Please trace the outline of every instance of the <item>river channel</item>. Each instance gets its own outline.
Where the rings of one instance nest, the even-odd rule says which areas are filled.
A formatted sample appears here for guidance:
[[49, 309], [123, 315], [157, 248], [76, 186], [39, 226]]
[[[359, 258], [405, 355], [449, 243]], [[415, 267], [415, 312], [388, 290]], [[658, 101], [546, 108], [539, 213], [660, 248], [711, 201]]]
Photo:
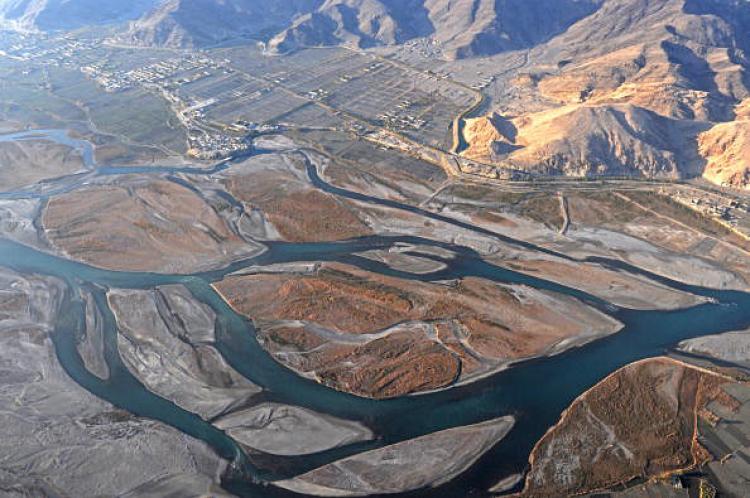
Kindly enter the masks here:
[[[750, 293], [702, 288], [674, 282], [618, 261], [597, 260], [602, 264], [645, 275], [677, 289], [710, 298], [705, 304], [677, 311], [641, 311], [619, 308], [585, 292], [485, 262], [474, 250], [461, 246], [407, 236], [403, 237], [371, 237], [335, 243], [269, 243], [265, 253], [220, 270], [187, 276], [107, 271], [55, 256], [0, 237], [0, 265], [19, 272], [53, 276], [68, 282], [69, 290], [53, 339], [60, 364], [77, 383], [95, 395], [137, 415], [159, 420], [209, 444], [220, 455], [234, 463], [223, 484], [229, 491], [245, 497], [289, 497], [297, 495], [266, 485], [270, 481], [293, 476], [348, 455], [453, 427], [466, 425], [510, 414], [518, 419], [511, 433], [463, 475], [445, 486], [401, 495], [411, 497], [488, 496], [486, 490], [502, 478], [523, 471], [533, 445], [577, 396], [617, 369], [639, 359], [661, 355], [681, 340], [750, 327]], [[432, 393], [380, 401], [368, 400], [338, 392], [296, 375], [272, 359], [257, 342], [252, 323], [234, 312], [209, 284], [244, 267], [303, 261], [340, 261], [378, 273], [419, 280], [435, 281], [475, 276], [503, 283], [519, 284], [572, 296], [611, 315], [625, 325], [621, 332], [556, 356], [527, 361], [474, 383]], [[233, 440], [203, 419], [148, 391], [125, 367], [117, 352], [117, 330], [104, 296], [107, 288], [142, 289], [177, 283], [186, 285], [200, 301], [211, 307], [217, 316], [217, 348], [231, 366], [264, 389], [263, 398], [365, 423], [377, 434], [379, 439], [302, 458], [281, 458], [261, 461], [247, 457]], [[446, 268], [431, 274], [410, 274], [356, 255], [370, 249], [387, 248], [405, 244], [436, 246], [456, 253], [456, 258], [440, 259]], [[104, 319], [105, 353], [111, 376], [103, 381], [87, 371], [75, 345], [84, 328], [84, 305], [76, 289], [83, 287], [92, 293]], [[327, 184], [308, 163], [308, 173], [314, 186], [336, 195], [404, 210], [430, 217], [441, 216], [409, 206], [352, 192]], [[447, 220], [531, 250], [552, 251], [447, 218]], [[187, 168], [123, 169], [128, 173], [180, 173]], [[92, 164], [92, 174], [119, 174], [118, 168], [98, 168]], [[209, 174], [232, 164], [224, 163], [211, 170], [190, 169], [190, 173]], [[5, 193], [7, 197], [24, 197], [39, 193]], [[44, 134], [45, 139], [54, 140], [55, 134]]]

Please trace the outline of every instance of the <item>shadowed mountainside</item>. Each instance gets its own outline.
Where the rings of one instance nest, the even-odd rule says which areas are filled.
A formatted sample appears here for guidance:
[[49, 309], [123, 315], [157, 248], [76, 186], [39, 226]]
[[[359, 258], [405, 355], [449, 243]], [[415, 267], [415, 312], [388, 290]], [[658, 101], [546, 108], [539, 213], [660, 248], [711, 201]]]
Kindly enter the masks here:
[[603, 0], [538, 0], [531, 2], [520, 0], [297, 0], [271, 3], [255, 0], [198, 0], [194, 1], [166, 0], [130, 26], [123, 39], [134, 44], [167, 46], [184, 48], [208, 45], [224, 39], [245, 36], [270, 41], [271, 48], [278, 51], [287, 51], [307, 46], [327, 46], [344, 44], [361, 48], [383, 45], [397, 45], [416, 38], [431, 37], [443, 45], [448, 58], [489, 55], [508, 50], [531, 47], [561, 32], [577, 20], [595, 11]]
[[132, 23], [121, 37], [122, 41], [133, 45], [154, 46], [165, 46], [175, 48], [194, 48], [213, 44], [228, 39], [239, 37], [264, 37], [284, 28], [300, 13], [312, 10], [321, 4], [321, 0], [286, 0], [282, 2], [270, 2], [255, 0], [165, 0], [138, 20]]
[[744, 0], [289, 0], [277, 3], [258, 0], [140, 0], [126, 8], [110, 1], [94, 10], [87, 0], [0, 0], [0, 14], [7, 24], [48, 29], [124, 19], [157, 3], [120, 33], [118, 41], [128, 45], [182, 48], [208, 47], [240, 37], [266, 42], [269, 52], [283, 53], [310, 46], [391, 47], [391, 52], [408, 51], [408, 42], [426, 40], [438, 49], [425, 62], [442, 65], [457, 78], [473, 78], [473, 63], [484, 62], [488, 114], [466, 122], [464, 155], [477, 161], [545, 175], [594, 176], [600, 175], [674, 179], [702, 176], [716, 184], [745, 188], [750, 182], [750, 167], [745, 159], [750, 139], [747, 111], [750, 100], [749, 50], [750, 4]]
[[291, 27], [274, 38], [271, 43], [272, 48], [283, 51], [299, 47], [343, 43], [360, 47], [398, 44], [414, 38], [428, 36], [439, 42], [450, 59], [492, 54], [508, 50], [530, 47], [562, 31], [574, 21], [592, 12], [601, 0], [540, 0], [533, 2], [518, 0], [409, 0], [405, 1], [383, 0], [328, 0], [318, 11], [302, 17]]
[[158, 0], [131, 0], [127, 1], [115, 0], [0, 0], [0, 28], [5, 27], [27, 31], [41, 30], [46, 31], [74, 29], [90, 25], [115, 23], [139, 17], [155, 4]]

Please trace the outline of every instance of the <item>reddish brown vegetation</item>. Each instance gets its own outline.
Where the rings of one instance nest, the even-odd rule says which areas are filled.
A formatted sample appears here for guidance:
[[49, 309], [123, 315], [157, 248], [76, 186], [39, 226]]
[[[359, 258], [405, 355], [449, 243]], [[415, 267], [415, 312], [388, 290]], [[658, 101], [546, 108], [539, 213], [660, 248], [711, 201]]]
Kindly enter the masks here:
[[42, 216], [43, 225], [51, 242], [75, 258], [100, 267], [117, 270], [189, 273], [222, 265], [249, 253], [253, 249], [233, 232], [230, 228], [202, 198], [186, 187], [164, 180], [133, 180], [117, 185], [99, 185], [54, 197], [49, 202]]
[[298, 175], [304, 175], [301, 165], [298, 172], [294, 173], [295, 167], [291, 165], [289, 170], [283, 169], [264, 169], [260, 166], [250, 174], [237, 174], [228, 180], [226, 186], [230, 193], [250, 207], [260, 209], [285, 241], [306, 242], [343, 240], [372, 234], [372, 230], [358, 216], [352, 203], [343, 199], [338, 199], [326, 193], [318, 191], [299, 179]]
[[540, 294], [518, 295], [511, 289], [478, 278], [468, 278], [452, 283], [426, 283], [377, 275], [340, 264], [326, 263], [314, 274], [260, 274], [227, 278], [215, 286], [234, 308], [255, 321], [261, 342], [278, 360], [299, 372], [310, 375], [335, 388], [370, 397], [390, 397], [447, 386], [461, 375], [465, 377], [507, 362], [540, 354], [559, 342], [591, 328], [611, 329], [615, 324], [577, 302], [568, 300], [563, 307], [553, 297]]
[[658, 477], [689, 469], [705, 461], [710, 456], [697, 441], [697, 417], [708, 412], [706, 407], [713, 401], [730, 404], [731, 398], [720, 388], [728, 379], [664, 358], [636, 363], [624, 368], [604, 380], [573, 403], [561, 420], [536, 446], [531, 457], [532, 466], [522, 496], [538, 498], [589, 493], [640, 478]]

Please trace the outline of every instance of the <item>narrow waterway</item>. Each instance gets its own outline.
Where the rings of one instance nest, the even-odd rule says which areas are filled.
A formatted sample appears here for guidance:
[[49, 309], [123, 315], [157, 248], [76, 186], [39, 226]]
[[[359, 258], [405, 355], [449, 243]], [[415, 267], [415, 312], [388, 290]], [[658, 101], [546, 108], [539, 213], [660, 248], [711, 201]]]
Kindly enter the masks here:
[[[221, 270], [188, 276], [106, 271], [47, 254], [5, 239], [0, 239], [0, 264], [19, 272], [54, 276], [69, 283], [64, 310], [53, 337], [60, 363], [75, 381], [93, 394], [137, 415], [159, 420], [210, 444], [218, 454], [236, 463], [224, 483], [228, 490], [248, 497], [295, 496], [262, 483], [291, 476], [363, 449], [393, 443], [451, 427], [466, 425], [509, 414], [517, 416], [517, 424], [509, 435], [465, 474], [444, 487], [405, 494], [410, 497], [486, 496], [486, 489], [503, 477], [524, 470], [532, 446], [559, 417], [561, 413], [578, 395], [615, 370], [638, 359], [660, 355], [681, 340], [750, 326], [750, 295], [741, 292], [713, 290], [677, 283], [620, 262], [602, 259], [600, 263], [645, 275], [682, 290], [713, 299], [708, 303], [680, 311], [639, 311], [619, 308], [579, 290], [490, 264], [469, 248], [415, 237], [371, 237], [336, 243], [270, 243], [265, 253]], [[258, 344], [251, 322], [235, 313], [209, 285], [228, 273], [250, 266], [302, 261], [340, 261], [379, 273], [418, 280], [433, 281], [474, 276], [504, 283], [518, 284], [572, 296], [611, 315], [626, 325], [622, 332], [557, 356], [528, 361], [474, 383], [438, 392], [383, 401], [368, 400], [334, 391], [298, 376], [275, 362]], [[376, 442], [342, 448], [308, 457], [258, 461], [246, 456], [230, 438], [200, 418], [149, 392], [125, 367], [117, 351], [117, 331], [104, 294], [107, 288], [143, 289], [177, 283], [186, 285], [199, 300], [211, 307], [217, 316], [217, 348], [227, 361], [243, 375], [266, 390], [264, 398], [366, 423], [380, 436]], [[436, 246], [456, 253], [456, 258], [441, 259], [446, 269], [427, 275], [413, 275], [355, 255], [369, 249], [385, 249], [403, 244]], [[106, 382], [87, 372], [75, 346], [84, 325], [84, 305], [77, 296], [79, 287], [91, 292], [104, 319], [106, 358], [112, 374]], [[555, 252], [403, 204], [367, 196], [327, 184], [310, 163], [307, 170], [315, 186], [333, 194], [411, 212], [461, 226], [530, 250], [560, 256]], [[159, 173], [178, 173], [182, 168], [159, 168]], [[102, 174], [119, 174], [111, 168]]]

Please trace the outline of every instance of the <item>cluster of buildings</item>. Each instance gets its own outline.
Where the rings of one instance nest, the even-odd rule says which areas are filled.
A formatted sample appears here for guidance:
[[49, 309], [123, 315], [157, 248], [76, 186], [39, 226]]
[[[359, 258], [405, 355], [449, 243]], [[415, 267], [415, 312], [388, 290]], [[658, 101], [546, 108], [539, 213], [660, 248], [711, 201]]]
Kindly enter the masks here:
[[205, 110], [218, 102], [216, 98], [200, 100], [181, 91], [184, 86], [202, 79], [220, 74], [230, 74], [234, 71], [228, 66], [228, 60], [217, 61], [199, 53], [194, 53], [183, 56], [169, 59], [131, 70], [113, 71], [99, 65], [84, 66], [80, 69], [108, 92], [117, 92], [132, 88], [142, 87], [158, 93], [169, 103], [183, 125], [188, 131], [188, 154], [195, 158], [209, 160], [222, 159], [251, 149], [251, 142], [248, 137], [248, 133], [260, 131], [259, 127], [251, 123], [239, 123], [228, 127], [209, 123]]
[[477, 72], [477, 77], [483, 78], [469, 86], [474, 90], [480, 91], [485, 89], [495, 81], [496, 77], [494, 75], [486, 76], [482, 76], [481, 72]]
[[164, 91], [170, 90], [175, 91], [181, 86], [212, 75], [218, 70], [231, 73], [231, 69], [205, 56], [198, 54], [190, 54], [183, 57], [169, 59], [131, 70], [111, 70], [100, 64], [92, 64], [81, 68], [82, 72], [95, 81], [108, 92], [116, 92], [139, 86], [151, 87]]
[[416, 130], [418, 130], [426, 124], [426, 120], [410, 114], [401, 114], [412, 107], [412, 102], [408, 100], [404, 100], [396, 106], [398, 110], [396, 111], [388, 111], [378, 116], [378, 119], [382, 121], [385, 127], [396, 130], [400, 130], [410, 128]]
[[459, 171], [463, 174], [481, 177], [493, 180], [520, 181], [530, 179], [530, 175], [525, 172], [508, 168], [502, 166], [485, 164], [460, 156], [455, 156], [454, 159], [458, 166]]
[[81, 52], [94, 49], [102, 44], [97, 40], [81, 40], [68, 36], [55, 39], [48, 39], [44, 34], [28, 35], [18, 33], [13, 36], [11, 40], [0, 49], [0, 56], [6, 57], [23, 62], [41, 61], [43, 64], [58, 67], [74, 67], [76, 58]]
[[282, 131], [284, 127], [280, 125], [272, 124], [260, 124], [244, 120], [237, 120], [232, 126], [232, 128], [240, 132], [249, 133], [276, 133]]
[[191, 129], [188, 134], [189, 145], [188, 154], [189, 156], [204, 160], [212, 160], [223, 159], [239, 153], [248, 152], [252, 147], [252, 143], [249, 137], [226, 134], [219, 132], [212, 132], [196, 129]]
[[661, 193], [669, 196], [674, 200], [708, 217], [716, 219], [738, 232], [750, 236], [750, 200], [736, 198], [698, 189], [676, 188]]
[[307, 92], [305, 95], [308, 99], [321, 101], [330, 95], [328, 90], [322, 88], [318, 88], [318, 89]]
[[403, 46], [403, 50], [409, 52], [414, 52], [427, 59], [440, 59], [444, 57], [444, 55], [441, 44], [433, 38], [420, 38], [408, 41]]

